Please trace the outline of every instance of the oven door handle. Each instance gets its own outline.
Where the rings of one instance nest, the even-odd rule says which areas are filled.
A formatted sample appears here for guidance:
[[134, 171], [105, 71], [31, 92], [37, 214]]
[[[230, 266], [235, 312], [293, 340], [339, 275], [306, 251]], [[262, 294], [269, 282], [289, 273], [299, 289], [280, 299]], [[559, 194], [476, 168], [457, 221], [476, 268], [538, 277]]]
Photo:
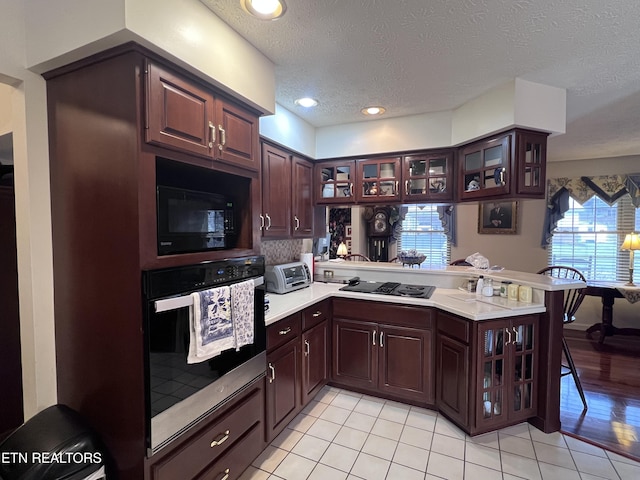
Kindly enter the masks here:
[[[193, 305], [193, 301], [191, 295], [189, 294], [176, 297], [172, 297], [163, 299], [156, 300], [154, 303], [154, 307], [155, 313], [165, 312], [191, 306]], [[260, 276], [253, 279], [255, 288], [264, 284], [264, 277]]]

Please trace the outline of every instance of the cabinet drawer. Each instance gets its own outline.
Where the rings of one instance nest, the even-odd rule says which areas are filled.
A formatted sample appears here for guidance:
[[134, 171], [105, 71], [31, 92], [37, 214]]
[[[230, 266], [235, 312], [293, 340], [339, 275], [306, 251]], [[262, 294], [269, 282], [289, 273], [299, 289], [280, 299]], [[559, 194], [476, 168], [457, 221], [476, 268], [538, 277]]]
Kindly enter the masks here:
[[270, 351], [285, 343], [300, 334], [300, 312], [279, 321], [267, 327], [267, 351]]
[[303, 310], [302, 315], [302, 331], [305, 331], [311, 328], [325, 320], [329, 318], [330, 314], [330, 302], [327, 300], [318, 303], [314, 305]]
[[438, 316], [438, 331], [447, 335], [452, 338], [457, 339], [465, 343], [469, 343], [470, 339], [470, 322], [447, 314], [439, 313]]
[[[196, 480], [234, 480], [240, 477], [243, 472], [261, 452], [262, 446], [263, 430], [260, 425], [255, 425], [238, 443], [228, 450], [228, 452], [214, 463], [207, 471], [197, 477]], [[177, 478], [187, 478], [185, 477], [174, 477]]]
[[333, 301], [333, 312], [334, 318], [344, 318], [382, 323], [388, 325], [407, 326], [417, 328], [428, 329], [432, 328], [432, 322], [433, 309], [426, 307], [419, 307], [388, 303], [383, 303], [376, 301], [358, 300], [335, 298]]
[[243, 399], [236, 405], [232, 406], [228, 413], [213, 421], [210, 426], [206, 427], [167, 457], [151, 467], [151, 480], [174, 480], [178, 478], [193, 478], [230, 448], [252, 428], [262, 431], [262, 427], [264, 398], [262, 389], [256, 388], [248, 397]]

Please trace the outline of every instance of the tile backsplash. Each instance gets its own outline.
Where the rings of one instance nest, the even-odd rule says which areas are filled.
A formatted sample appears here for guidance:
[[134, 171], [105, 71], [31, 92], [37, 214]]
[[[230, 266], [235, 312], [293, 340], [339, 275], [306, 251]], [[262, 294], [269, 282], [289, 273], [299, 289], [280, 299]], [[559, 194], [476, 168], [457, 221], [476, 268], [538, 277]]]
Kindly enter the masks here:
[[261, 241], [261, 254], [265, 256], [265, 261], [267, 265], [273, 265], [299, 261], [301, 253], [311, 252], [312, 244], [312, 239], [289, 239], [285, 240], [279, 240]]

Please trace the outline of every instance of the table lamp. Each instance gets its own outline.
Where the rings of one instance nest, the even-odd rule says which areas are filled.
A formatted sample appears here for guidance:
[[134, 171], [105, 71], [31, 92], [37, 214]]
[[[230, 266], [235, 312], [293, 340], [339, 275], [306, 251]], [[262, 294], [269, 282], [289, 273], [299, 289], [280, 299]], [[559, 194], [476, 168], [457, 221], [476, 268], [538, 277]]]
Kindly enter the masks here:
[[340, 257], [343, 258], [347, 255], [348, 255], [348, 251], [346, 246], [344, 242], [341, 242], [338, 247], [336, 254]]
[[619, 250], [629, 250], [629, 281], [624, 285], [630, 286], [634, 286], [633, 278], [634, 262], [634, 250], [640, 250], [640, 236], [637, 232], [632, 232], [626, 235], [624, 241]]

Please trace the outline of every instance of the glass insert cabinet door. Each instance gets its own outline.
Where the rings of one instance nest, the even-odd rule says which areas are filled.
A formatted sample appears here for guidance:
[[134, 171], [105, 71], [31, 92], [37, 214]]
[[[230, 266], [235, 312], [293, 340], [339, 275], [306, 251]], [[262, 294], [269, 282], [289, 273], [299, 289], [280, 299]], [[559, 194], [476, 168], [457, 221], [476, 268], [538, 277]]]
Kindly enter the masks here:
[[407, 156], [403, 158], [404, 172], [404, 187], [403, 196], [405, 200], [425, 200], [436, 199], [445, 200], [453, 198], [452, 172], [453, 170], [453, 154], [449, 152], [443, 154]]
[[461, 153], [461, 162], [462, 174], [460, 178], [462, 182], [461, 189], [463, 198], [472, 198], [490, 194], [498, 194], [509, 193], [510, 155], [511, 136], [507, 135], [478, 143], [465, 148]]
[[345, 161], [343, 162], [322, 162], [315, 165], [315, 169], [318, 189], [317, 201], [321, 203], [347, 203], [354, 200], [355, 165], [355, 161]]
[[536, 353], [537, 317], [530, 316], [520, 320], [482, 322], [478, 329], [479, 350], [478, 355], [479, 402], [476, 411], [476, 421], [478, 427], [509, 422], [519, 418], [526, 419], [534, 414], [536, 405]]
[[522, 133], [517, 136], [518, 150], [517, 156], [518, 162], [518, 180], [517, 193], [535, 193], [544, 194], [545, 183], [546, 159], [546, 134], [534, 133]]
[[395, 198], [399, 198], [399, 180], [401, 175], [400, 162], [400, 157], [390, 158], [370, 160], [361, 160], [357, 161], [358, 175], [358, 183], [357, 196], [358, 200], [367, 201], [387, 201]]

